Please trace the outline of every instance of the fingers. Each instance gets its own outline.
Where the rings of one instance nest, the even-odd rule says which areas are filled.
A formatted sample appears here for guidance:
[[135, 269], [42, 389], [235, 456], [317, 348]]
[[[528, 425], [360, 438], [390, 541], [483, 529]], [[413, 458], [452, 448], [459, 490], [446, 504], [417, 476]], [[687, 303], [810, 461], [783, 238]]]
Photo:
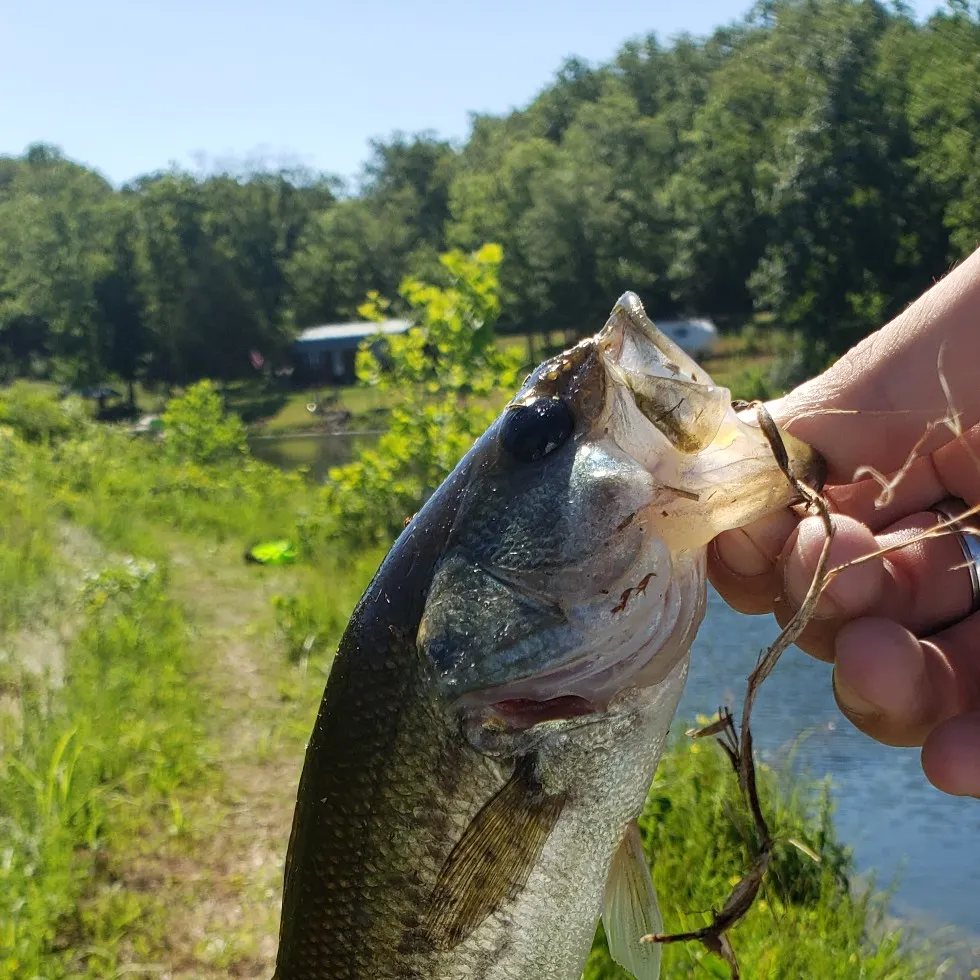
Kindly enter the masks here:
[[952, 718], [938, 725], [928, 736], [923, 746], [922, 763], [926, 775], [938, 789], [954, 795], [980, 797], [980, 713], [971, 713]]
[[[835, 569], [885, 549], [899, 549], [844, 569], [829, 580], [797, 645], [822, 660], [833, 661], [837, 634], [845, 623], [863, 616], [887, 617], [919, 636], [930, 634], [970, 613], [973, 601], [972, 583], [956, 535], [908, 542], [941, 522], [933, 512], [920, 512], [897, 522], [876, 535], [860, 522], [843, 514], [831, 515], [835, 530], [827, 568]], [[812, 583], [826, 534], [821, 520], [810, 516], [791, 529], [780, 554], [773, 556], [792, 516], [786, 511], [786, 517], [769, 523], [765, 535], [718, 540], [709, 554], [709, 574], [714, 585], [737, 610], [755, 613], [771, 610], [784, 627], [800, 607]], [[739, 575], [732, 565], [757, 574]]]
[[928, 776], [939, 789], [963, 795], [980, 795], [980, 658], [976, 656], [980, 640], [980, 617], [973, 616], [930, 639], [921, 640], [891, 620], [867, 618], [844, 625], [837, 638], [834, 678], [835, 695], [842, 711], [858, 728], [877, 740], [892, 745], [924, 745], [923, 764]]
[[948, 656], [933, 641], [921, 641], [894, 621], [880, 618], [864, 618], [843, 626], [837, 638], [834, 677], [835, 696], [842, 712], [861, 730], [885, 744], [904, 746], [920, 745], [936, 725], [964, 709], [963, 693], [958, 687], [958, 677]]
[[[800, 606], [812, 582], [824, 541], [824, 525], [818, 518], [806, 518], [800, 524], [791, 512], [785, 511], [753, 526], [751, 536], [747, 531], [727, 533], [718, 537], [709, 551], [708, 571], [711, 582], [731, 605], [740, 611], [754, 614], [773, 611], [781, 625], [785, 625]], [[832, 642], [841, 621], [866, 613], [880, 597], [886, 578], [881, 562], [872, 562], [845, 570], [831, 583], [818, 602], [815, 618], [797, 643], [804, 649], [825, 659], [832, 657]], [[842, 515], [833, 515], [835, 534], [831, 546], [828, 567], [835, 567], [877, 550], [878, 545], [870, 530], [859, 522]]]
[[[980, 424], [932, 455], [916, 459], [895, 487], [889, 502], [883, 508], [877, 505], [882, 493], [880, 485], [872, 480], [827, 488], [827, 497], [832, 511], [848, 515], [878, 534], [886, 533], [908, 514], [922, 513], [938, 501], [952, 495], [967, 500], [980, 500], [980, 428]], [[791, 511], [785, 510], [748, 527], [719, 534], [709, 552], [709, 573], [716, 588], [739, 611], [755, 614], [772, 610], [774, 600], [781, 588], [775, 566], [798, 520]]]
[[[835, 577], [820, 596], [811, 619], [796, 644], [819, 659], [833, 661], [835, 638], [844, 622], [869, 613], [881, 602], [887, 576], [883, 562], [879, 559], [848, 568]], [[774, 612], [780, 625], [785, 626], [801, 606], [811, 586], [825, 539], [824, 524], [819, 518], [806, 518], [795, 530], [777, 564], [781, 588], [774, 601]], [[830, 546], [828, 569], [836, 568], [878, 551], [878, 544], [870, 530], [858, 522], [841, 515], [831, 517], [836, 532]]]
[[[830, 553], [830, 568], [896, 545], [897, 550], [845, 569], [830, 582], [797, 645], [818, 657], [835, 663], [834, 690], [841, 711], [862, 731], [885, 744], [905, 746], [923, 745], [922, 762], [927, 776], [941, 791], [980, 797], [980, 613], [972, 615], [973, 590], [956, 534], [908, 542], [941, 521], [935, 513], [924, 511], [896, 521], [875, 534], [861, 522], [843, 514], [832, 515], [835, 531]], [[708, 564], [715, 584], [757, 610], [763, 609], [769, 596], [778, 621], [784, 626], [798, 609], [809, 588], [825, 538], [821, 520], [809, 516], [793, 527], [794, 517], [786, 511], [784, 518], [770, 523], [761, 537], [717, 543]], [[752, 574], [739, 576], [722, 559], [727, 561]], [[781, 551], [779, 538], [786, 535]]]
[[798, 519], [790, 510], [782, 510], [754, 524], [750, 529], [738, 529], [721, 534], [712, 543], [708, 551], [708, 574], [713, 585], [737, 611], [749, 614], [772, 612], [774, 596], [781, 590], [775, 567], [787, 540], [797, 525]]

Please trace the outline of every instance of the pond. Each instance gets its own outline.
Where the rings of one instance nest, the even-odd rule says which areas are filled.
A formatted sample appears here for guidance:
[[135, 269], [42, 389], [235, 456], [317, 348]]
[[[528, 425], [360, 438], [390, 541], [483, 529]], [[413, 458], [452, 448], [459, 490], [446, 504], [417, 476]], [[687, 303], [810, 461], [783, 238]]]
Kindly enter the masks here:
[[374, 441], [378, 433], [374, 432], [361, 433], [309, 434], [270, 436], [250, 436], [249, 445], [251, 453], [257, 458], [284, 469], [295, 469], [301, 466], [309, 467], [310, 478], [319, 482], [326, 478], [330, 468], [344, 464], [352, 458], [358, 443]]
[[[787, 652], [761, 690], [754, 714], [754, 733], [758, 750], [777, 766], [792, 754], [794, 767], [816, 777], [831, 776], [836, 822], [842, 841], [853, 849], [859, 871], [875, 877], [879, 888], [894, 887], [893, 912], [928, 931], [950, 926], [962, 931], [948, 940], [957, 946], [965, 963], [980, 961], [980, 905], [976, 900], [980, 868], [980, 849], [970, 842], [980, 837], [980, 801], [948, 797], [933, 788], [921, 772], [918, 749], [897, 749], [879, 745], [852, 727], [840, 714], [833, 699], [829, 666], [814, 660], [794, 648]], [[771, 617], [752, 617], [735, 613], [710, 589], [707, 615], [693, 649], [691, 672], [678, 714], [677, 727], [682, 730], [697, 713], [712, 715], [720, 704], [740, 708], [746, 680], [759, 652], [770, 644], [779, 630]], [[372, 439], [371, 433], [255, 440], [253, 453], [284, 468], [309, 465], [313, 476], [324, 476], [329, 467], [350, 460], [357, 442]]]

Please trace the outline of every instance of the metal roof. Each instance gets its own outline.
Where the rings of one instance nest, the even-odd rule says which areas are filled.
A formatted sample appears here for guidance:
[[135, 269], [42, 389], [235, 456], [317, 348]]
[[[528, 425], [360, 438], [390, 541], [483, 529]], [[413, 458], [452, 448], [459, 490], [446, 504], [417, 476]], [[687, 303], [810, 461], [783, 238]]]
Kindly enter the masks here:
[[345, 340], [362, 339], [378, 333], [391, 334], [403, 333], [413, 325], [410, 320], [395, 319], [379, 322], [361, 321], [313, 326], [302, 330], [296, 338], [295, 343], [330, 343]]

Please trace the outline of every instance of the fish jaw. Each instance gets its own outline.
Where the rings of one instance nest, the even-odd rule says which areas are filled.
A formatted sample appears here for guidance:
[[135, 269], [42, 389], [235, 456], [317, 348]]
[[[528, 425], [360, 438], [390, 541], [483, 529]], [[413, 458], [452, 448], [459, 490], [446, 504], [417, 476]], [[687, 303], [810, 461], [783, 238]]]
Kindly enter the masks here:
[[625, 293], [596, 339], [609, 380], [606, 410], [617, 444], [649, 471], [658, 490], [650, 506], [658, 532], [673, 551], [703, 547], [717, 534], [752, 522], [802, 499], [787, 473], [814, 489], [821, 489], [826, 475], [826, 463], [814, 449], [779, 427], [773, 427], [786, 455], [785, 471], [772, 443], [760, 426], [751, 424], [733, 407], [730, 390], [715, 384], [707, 373], [653, 325], [635, 294]]

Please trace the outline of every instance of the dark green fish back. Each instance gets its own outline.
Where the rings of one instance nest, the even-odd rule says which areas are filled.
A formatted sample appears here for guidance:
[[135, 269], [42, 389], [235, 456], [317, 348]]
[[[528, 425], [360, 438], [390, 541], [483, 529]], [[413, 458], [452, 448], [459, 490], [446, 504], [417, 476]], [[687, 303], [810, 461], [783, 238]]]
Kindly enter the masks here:
[[434, 696], [430, 677], [414, 640], [429, 584], [456, 509], [462, 473], [454, 483], [443, 487], [397, 543], [353, 615], [333, 667], [307, 751], [289, 846], [276, 980], [433, 980], [442, 951], [426, 930], [425, 913], [440, 872], [457, 841], [485, 803], [505, 783], [510, 772], [473, 751]]

